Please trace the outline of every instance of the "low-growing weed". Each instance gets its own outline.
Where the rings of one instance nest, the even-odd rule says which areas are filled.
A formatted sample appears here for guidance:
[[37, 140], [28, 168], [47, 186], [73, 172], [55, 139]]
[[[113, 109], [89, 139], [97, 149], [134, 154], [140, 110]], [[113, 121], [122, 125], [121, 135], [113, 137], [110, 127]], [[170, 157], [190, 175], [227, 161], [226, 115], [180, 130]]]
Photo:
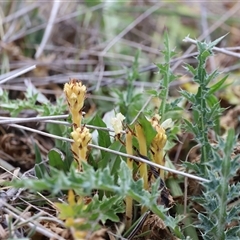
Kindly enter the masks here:
[[[233, 129], [229, 131], [225, 139], [220, 136], [220, 130], [219, 119], [222, 113], [219, 101], [215, 95], [216, 91], [224, 87], [224, 83], [227, 77], [214, 81], [219, 75], [218, 71], [208, 74], [206, 68], [206, 61], [213, 53], [213, 48], [222, 38], [211, 43], [197, 42], [198, 52], [197, 60], [198, 64], [196, 68], [187, 64], [185, 69], [193, 75], [192, 81], [199, 87], [196, 94], [183, 90], [179, 91], [182, 96], [172, 100], [169, 96], [170, 83], [178, 78], [171, 71], [170, 61], [175, 56], [175, 52], [170, 49], [168, 37], [166, 33], [164, 42], [165, 48], [163, 52], [165, 62], [157, 65], [161, 79], [159, 89], [149, 91], [145, 94], [160, 100], [159, 109], [146, 109], [134, 115], [135, 102], [142, 96], [133, 90], [133, 83], [139, 76], [138, 70], [137, 55], [133, 67], [128, 76], [128, 86], [126, 92], [115, 91], [119, 98], [116, 115], [112, 120], [111, 130], [97, 113], [92, 119], [83, 121], [83, 111], [84, 101], [87, 89], [82, 83], [74, 79], [65, 84], [64, 90], [72, 120], [72, 126], [57, 127], [52, 124], [47, 127], [49, 132], [58, 136], [63, 132], [71, 136], [67, 144], [57, 140], [56, 147], [65, 153], [65, 158], [58, 149], [52, 149], [48, 154], [49, 165], [47, 170], [41, 163], [41, 155], [36, 147], [37, 164], [35, 168], [37, 179], [23, 179], [13, 182], [14, 187], [24, 187], [32, 191], [46, 191], [57, 197], [66, 196], [62, 202], [53, 203], [59, 214], [59, 218], [65, 221], [66, 227], [70, 228], [75, 239], [89, 239], [94, 232], [102, 229], [112, 236], [120, 237], [124, 236], [128, 239], [202, 239], [237, 239], [239, 235], [238, 220], [240, 209], [237, 205], [231, 205], [238, 196], [240, 185], [234, 183], [233, 178], [237, 170], [238, 156], [231, 156], [236, 140]], [[167, 155], [167, 151], [178, 139], [181, 129], [194, 135], [194, 139], [200, 147], [200, 159], [195, 162], [186, 162], [180, 167], [192, 173], [188, 175], [178, 171]], [[178, 202], [172, 197], [180, 194], [183, 199], [183, 178], [168, 176], [166, 169], [171, 172], [178, 173], [198, 180], [199, 194], [195, 196], [190, 196], [187, 212], [183, 211], [183, 204]], [[17, 103], [9, 100], [5, 92], [2, 96], [3, 107], [9, 108], [17, 104], [19, 108], [28, 107], [35, 108], [37, 95], [25, 102]], [[183, 118], [185, 110], [181, 105], [182, 101], [187, 101], [190, 105], [191, 119]], [[57, 107], [51, 110], [40, 105], [35, 109], [43, 115], [48, 110], [49, 115], [53, 114]], [[95, 139], [93, 144], [93, 133], [92, 129], [98, 132]], [[194, 203], [201, 207], [197, 215]], [[214, 140], [209, 137], [210, 133], [214, 133]], [[164, 185], [167, 181], [169, 189]], [[193, 218], [195, 223], [190, 224]], [[64, 108], [60, 108], [61, 114]]]

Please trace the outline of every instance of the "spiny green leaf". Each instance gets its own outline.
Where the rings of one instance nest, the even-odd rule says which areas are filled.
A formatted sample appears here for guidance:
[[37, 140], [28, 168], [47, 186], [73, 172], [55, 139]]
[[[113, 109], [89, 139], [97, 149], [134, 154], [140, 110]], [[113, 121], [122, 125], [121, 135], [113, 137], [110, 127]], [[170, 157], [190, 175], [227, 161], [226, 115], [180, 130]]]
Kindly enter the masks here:
[[181, 95], [187, 99], [190, 103], [194, 103], [195, 101], [195, 95], [186, 91], [187, 90], [180, 89], [180, 91], [179, 91]]
[[189, 64], [185, 64], [184, 69], [185, 69], [189, 72], [194, 76], [197, 74], [197, 69], [196, 69], [190, 65]]
[[228, 33], [224, 35], [215, 40], [209, 44], [209, 47], [212, 48], [217, 45], [220, 41], [228, 35]]
[[186, 119], [184, 119], [184, 121], [188, 130], [196, 135], [198, 134], [196, 125], [194, 125]]
[[207, 85], [219, 75], [219, 74], [218, 70], [216, 70], [211, 73], [212, 74], [207, 75], [205, 84]]

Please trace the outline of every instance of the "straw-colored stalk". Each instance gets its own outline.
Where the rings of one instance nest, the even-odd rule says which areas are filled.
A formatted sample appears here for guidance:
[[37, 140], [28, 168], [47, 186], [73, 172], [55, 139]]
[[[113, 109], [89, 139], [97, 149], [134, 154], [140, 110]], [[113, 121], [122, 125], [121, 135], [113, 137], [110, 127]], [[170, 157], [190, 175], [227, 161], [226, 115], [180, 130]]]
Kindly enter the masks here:
[[[126, 228], [129, 229], [131, 227], [132, 223], [132, 217], [133, 205], [133, 201], [131, 197], [126, 197], [126, 216], [127, 220], [126, 221]], [[127, 130], [126, 131], [126, 150], [127, 154], [132, 155], [133, 155], [132, 140], [132, 135], [131, 131]], [[133, 166], [133, 160], [131, 158], [127, 158], [127, 163], [128, 167], [132, 172]]]
[[[146, 156], [147, 156], [147, 146], [146, 139], [144, 133], [144, 131], [141, 125], [140, 124], [136, 124], [135, 127], [136, 136], [139, 144], [139, 151], [141, 155]], [[147, 164], [145, 163], [141, 163], [140, 168], [139, 166], [140, 177], [144, 178], [143, 179], [143, 181], [144, 189], [148, 190], [148, 175]], [[147, 210], [146, 206], [141, 209], [141, 213], [144, 214]]]
[[[88, 231], [84, 230], [79, 230], [78, 228], [82, 225], [86, 223], [86, 219], [82, 218], [80, 218], [68, 217], [65, 222], [66, 227], [69, 227], [74, 238], [75, 239], [81, 240], [85, 240], [88, 234], [89, 234]], [[82, 199], [81, 198], [76, 201], [75, 199], [75, 195], [73, 191], [71, 190], [69, 190], [68, 195], [68, 202], [70, 207], [72, 207], [72, 209], [77, 205], [81, 204]]]
[[[144, 133], [144, 131], [141, 125], [140, 124], [136, 124], [135, 127], [136, 135], [139, 145], [139, 151], [141, 155], [146, 156], [147, 156], [147, 148], [146, 139]], [[140, 175], [143, 179], [144, 183], [144, 188], [147, 189], [148, 189], [148, 178], [147, 165], [145, 163], [141, 163], [140, 168], [139, 166]]]

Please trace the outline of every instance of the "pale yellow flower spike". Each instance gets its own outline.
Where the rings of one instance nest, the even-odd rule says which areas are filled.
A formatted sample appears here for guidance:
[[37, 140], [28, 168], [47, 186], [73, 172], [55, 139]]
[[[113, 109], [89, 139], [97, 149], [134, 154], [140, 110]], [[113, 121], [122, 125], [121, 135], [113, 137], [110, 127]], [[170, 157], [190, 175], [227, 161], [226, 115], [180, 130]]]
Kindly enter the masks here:
[[[159, 115], [155, 115], [151, 120], [150, 122], [157, 132], [157, 133], [151, 144], [151, 149], [153, 161], [158, 164], [163, 166], [165, 165], [163, 153], [163, 149], [166, 143], [167, 139], [167, 137], [165, 133], [165, 129], [159, 124], [160, 118], [160, 116]], [[160, 170], [160, 176], [164, 181], [164, 171], [162, 170]]]
[[91, 141], [92, 140], [92, 136], [90, 132], [89, 133], [89, 129], [84, 126], [85, 127], [79, 127], [74, 130], [71, 134], [72, 138], [73, 138], [74, 142], [72, 145], [72, 150], [75, 155], [74, 157], [78, 164], [79, 171], [83, 170], [82, 169], [82, 165], [81, 162], [87, 160], [88, 145]]
[[[127, 198], [126, 196], [126, 228], [129, 229], [132, 225], [132, 216], [133, 206], [133, 202], [132, 198], [128, 196]], [[132, 137], [132, 133], [127, 128], [126, 133], [126, 150], [127, 154], [132, 155], [133, 155]], [[127, 163], [128, 167], [132, 172], [133, 166], [133, 160], [129, 158], [127, 158]]]
[[65, 84], [64, 86], [64, 90], [67, 100], [69, 106], [69, 110], [72, 116], [73, 125], [77, 127], [79, 127], [81, 126], [82, 114], [82, 110], [84, 103], [86, 92], [86, 86], [79, 82], [75, 79], [72, 79], [70, 82]]

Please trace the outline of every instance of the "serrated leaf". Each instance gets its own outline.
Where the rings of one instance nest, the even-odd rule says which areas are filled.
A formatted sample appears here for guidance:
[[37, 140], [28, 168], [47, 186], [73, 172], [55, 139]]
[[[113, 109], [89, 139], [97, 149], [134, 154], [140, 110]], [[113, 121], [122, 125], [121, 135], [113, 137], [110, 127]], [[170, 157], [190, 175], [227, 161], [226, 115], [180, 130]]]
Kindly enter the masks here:
[[215, 46], [224, 38], [228, 35], [228, 33], [224, 35], [215, 40], [209, 44], [210, 49], [211, 48]]
[[209, 83], [210, 82], [218, 76], [219, 74], [218, 70], [216, 70], [214, 71], [206, 77], [205, 83], [206, 87]]
[[216, 224], [213, 222], [212, 222], [210, 218], [200, 213], [199, 212], [198, 217], [199, 219], [204, 226], [203, 230], [204, 229], [205, 231], [214, 230], [212, 229], [216, 228]]
[[186, 124], [188, 130], [196, 135], [197, 135], [198, 131], [197, 133], [197, 129], [195, 125], [194, 125], [186, 119], [184, 119], [184, 123]]
[[103, 221], [103, 225], [106, 221], [107, 220], [109, 220], [113, 222], [119, 222], [119, 218], [116, 213], [113, 212], [115, 211], [107, 211], [109, 212], [105, 212], [104, 216], [105, 220], [104, 222], [102, 218], [101, 221]]
[[240, 230], [239, 226], [233, 226], [235, 227], [231, 227], [230, 229], [227, 229], [225, 235], [226, 233], [226, 240], [238, 239], [239, 237]]
[[180, 89], [179, 93], [184, 97], [191, 103], [194, 103], [195, 101], [195, 95], [186, 91], [187, 90]]
[[158, 96], [158, 91], [153, 89], [149, 89], [151, 90], [146, 90], [146, 94], [147, 92], [148, 94], [153, 96], [156, 97]]
[[188, 64], [185, 64], [184, 69], [185, 69], [189, 72], [194, 76], [197, 74], [197, 69], [196, 69], [192, 66]]

